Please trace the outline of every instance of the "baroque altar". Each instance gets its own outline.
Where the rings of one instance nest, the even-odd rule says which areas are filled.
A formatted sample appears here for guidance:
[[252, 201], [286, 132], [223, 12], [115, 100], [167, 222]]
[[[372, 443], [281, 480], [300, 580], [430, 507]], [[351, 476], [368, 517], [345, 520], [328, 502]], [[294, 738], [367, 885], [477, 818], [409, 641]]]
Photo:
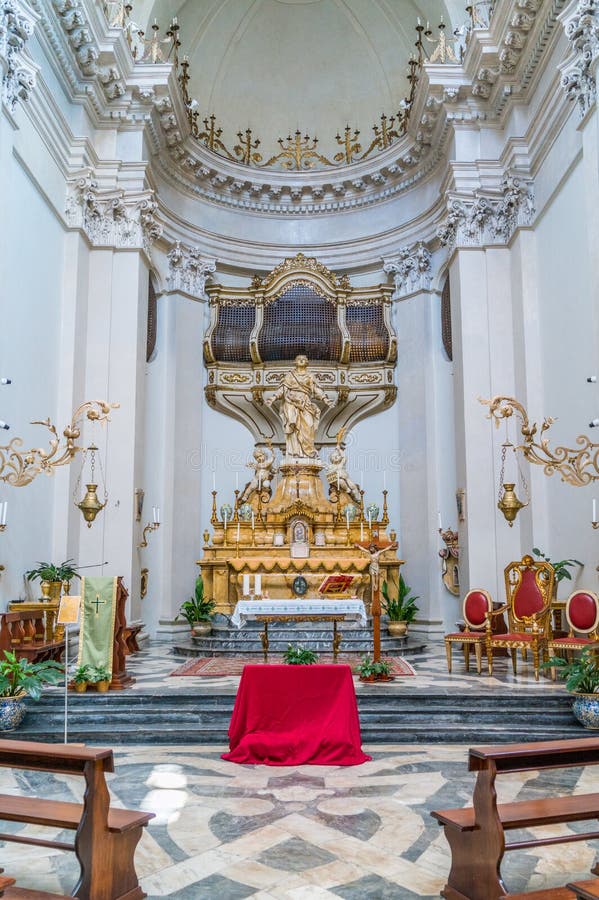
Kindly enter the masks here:
[[[317, 596], [318, 587], [327, 574], [353, 575], [351, 593], [370, 607], [370, 558], [357, 544], [377, 540], [392, 544], [396, 534], [389, 530], [387, 490], [382, 491], [382, 503], [371, 502], [365, 509], [363, 488], [348, 476], [342, 430], [327, 460], [323, 461], [315, 443], [322, 409], [327, 409], [334, 404], [311, 373], [306, 355], [299, 354], [277, 387], [263, 402], [278, 415], [285, 438], [285, 452], [278, 462], [271, 441], [257, 443], [249, 468], [254, 472], [242, 491], [236, 490], [233, 504], [219, 504], [217, 490], [212, 491], [211, 535], [208, 529], [204, 534], [204, 553], [199, 563], [207, 596], [214, 598], [218, 612], [231, 615], [238, 601], [254, 596], [282, 599]], [[380, 578], [398, 584], [401, 563], [392, 547], [379, 558]]]

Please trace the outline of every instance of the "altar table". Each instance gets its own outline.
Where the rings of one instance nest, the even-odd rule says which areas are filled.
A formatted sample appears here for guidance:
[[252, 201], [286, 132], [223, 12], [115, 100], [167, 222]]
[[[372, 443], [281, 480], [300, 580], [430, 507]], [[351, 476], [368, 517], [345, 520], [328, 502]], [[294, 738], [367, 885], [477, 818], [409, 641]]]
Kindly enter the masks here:
[[284, 600], [251, 600], [238, 602], [231, 618], [231, 623], [240, 629], [249, 620], [255, 620], [264, 624], [264, 631], [260, 634], [265, 662], [268, 662], [268, 650], [269, 646], [268, 627], [269, 622], [306, 621], [333, 622], [333, 656], [336, 663], [342, 637], [337, 628], [337, 622], [347, 620], [357, 621], [364, 626], [368, 623], [364, 603], [356, 598], [330, 600], [320, 599]]
[[372, 758], [362, 752], [359, 721], [351, 668], [346, 665], [245, 665], [241, 679], [229, 729], [230, 752], [221, 757], [226, 760], [238, 763], [283, 766], [308, 764], [348, 766], [360, 764]]

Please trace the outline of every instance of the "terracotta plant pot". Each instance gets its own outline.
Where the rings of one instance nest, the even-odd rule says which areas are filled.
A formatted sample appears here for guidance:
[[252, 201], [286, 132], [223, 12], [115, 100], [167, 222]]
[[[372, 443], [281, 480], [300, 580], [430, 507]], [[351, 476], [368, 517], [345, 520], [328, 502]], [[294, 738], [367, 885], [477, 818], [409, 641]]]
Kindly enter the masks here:
[[395, 677], [396, 676], [390, 675], [386, 675], [382, 674], [384, 675], [379, 675], [375, 677], [376, 682], [377, 681], [386, 682], [393, 681]]
[[105, 693], [103, 692], [108, 692], [110, 685], [110, 680], [102, 680], [95, 683], [96, 688], [98, 692]]
[[390, 636], [396, 637], [400, 637], [404, 636], [407, 632], [408, 627], [408, 623], [404, 621], [388, 621], [388, 632]]
[[362, 682], [374, 682], [376, 679], [376, 677], [373, 673], [372, 675], [364, 676], [359, 676], [359, 680]]
[[85, 692], [87, 688], [87, 682], [74, 682], [73, 687], [76, 692], [81, 693]]

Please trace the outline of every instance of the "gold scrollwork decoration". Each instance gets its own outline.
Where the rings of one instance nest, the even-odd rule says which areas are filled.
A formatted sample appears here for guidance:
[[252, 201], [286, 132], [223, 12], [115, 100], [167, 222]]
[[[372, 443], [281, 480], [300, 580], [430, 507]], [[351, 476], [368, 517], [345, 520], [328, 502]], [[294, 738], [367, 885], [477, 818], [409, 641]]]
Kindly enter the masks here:
[[220, 380], [227, 383], [236, 384], [247, 383], [251, 381], [253, 377], [249, 374], [241, 373], [225, 373], [220, 376]]
[[81, 435], [81, 422], [84, 417], [93, 422], [104, 423], [109, 420], [110, 410], [119, 408], [120, 404], [101, 401], [89, 401], [79, 406], [74, 412], [70, 424], [62, 430], [65, 443], [61, 445], [61, 439], [56, 428], [49, 419], [41, 421], [37, 420], [30, 423], [42, 425], [49, 430], [51, 436], [48, 449], [38, 448], [22, 451], [23, 440], [18, 437], [14, 438], [6, 445], [0, 445], [0, 480], [16, 487], [28, 486], [40, 473], [51, 475], [56, 468], [70, 463], [76, 453], [83, 448], [75, 443]]
[[287, 139], [278, 138], [277, 142], [281, 148], [280, 152], [270, 157], [261, 167], [269, 167], [279, 163], [285, 170], [293, 170], [312, 169], [318, 162], [326, 166], [334, 166], [332, 162], [318, 151], [318, 137], [311, 138], [307, 133], [303, 136], [298, 128], [293, 135], [288, 135]]
[[536, 465], [540, 465], [548, 477], [559, 471], [562, 480], [574, 486], [584, 486], [599, 480], [599, 444], [593, 442], [585, 435], [578, 435], [575, 440], [578, 448], [562, 446], [550, 448], [548, 438], [544, 436], [557, 419], [550, 417], [546, 417], [540, 427], [535, 423], [530, 423], [527, 412], [523, 405], [514, 398], [499, 395], [489, 399], [479, 398], [479, 402], [489, 407], [488, 418], [492, 419], [498, 428], [502, 419], [510, 419], [514, 414], [521, 419], [520, 432], [524, 441], [514, 449], [520, 450], [528, 461]]

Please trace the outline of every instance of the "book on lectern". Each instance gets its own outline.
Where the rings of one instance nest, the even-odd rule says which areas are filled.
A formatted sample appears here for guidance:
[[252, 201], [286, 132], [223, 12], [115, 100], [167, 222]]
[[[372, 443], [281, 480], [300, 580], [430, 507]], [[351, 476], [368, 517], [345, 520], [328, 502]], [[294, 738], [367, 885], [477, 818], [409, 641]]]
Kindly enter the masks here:
[[318, 588], [319, 593], [327, 596], [345, 594], [347, 593], [354, 580], [354, 575], [337, 574], [326, 576]]

